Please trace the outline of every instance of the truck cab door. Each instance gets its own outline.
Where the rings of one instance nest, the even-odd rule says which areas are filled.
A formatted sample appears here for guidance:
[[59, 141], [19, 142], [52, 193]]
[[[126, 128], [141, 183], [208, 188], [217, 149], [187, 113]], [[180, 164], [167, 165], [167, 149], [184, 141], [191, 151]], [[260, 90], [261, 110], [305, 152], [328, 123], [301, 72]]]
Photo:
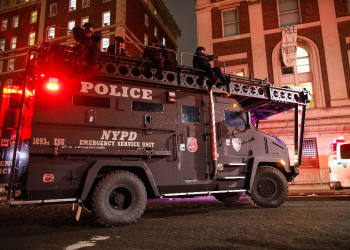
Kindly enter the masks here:
[[178, 126], [178, 132], [179, 166], [180, 178], [183, 180], [201, 180], [206, 179], [207, 160], [206, 154], [205, 131], [205, 121], [203, 101], [203, 96], [200, 94], [190, 95], [183, 93], [183, 97], [179, 99], [181, 92], [177, 94]]
[[217, 103], [215, 109], [216, 110], [215, 115], [217, 127], [217, 140], [219, 159], [219, 163], [221, 158], [226, 158], [230, 159], [235, 158], [240, 160], [237, 162], [243, 162], [247, 160], [251, 153], [251, 148], [250, 143], [253, 139], [250, 136], [250, 130], [248, 125], [249, 123], [247, 115], [238, 108], [238, 106], [236, 107], [232, 104]]

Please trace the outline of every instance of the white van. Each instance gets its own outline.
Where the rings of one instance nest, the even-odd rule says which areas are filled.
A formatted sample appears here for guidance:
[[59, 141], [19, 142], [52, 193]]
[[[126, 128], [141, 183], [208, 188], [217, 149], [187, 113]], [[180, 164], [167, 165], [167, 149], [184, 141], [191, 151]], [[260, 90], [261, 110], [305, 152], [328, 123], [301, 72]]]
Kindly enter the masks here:
[[343, 136], [337, 137], [334, 141], [330, 146], [330, 150], [328, 163], [330, 175], [330, 189], [339, 189], [343, 187], [346, 188], [350, 188], [350, 141], [346, 142]]

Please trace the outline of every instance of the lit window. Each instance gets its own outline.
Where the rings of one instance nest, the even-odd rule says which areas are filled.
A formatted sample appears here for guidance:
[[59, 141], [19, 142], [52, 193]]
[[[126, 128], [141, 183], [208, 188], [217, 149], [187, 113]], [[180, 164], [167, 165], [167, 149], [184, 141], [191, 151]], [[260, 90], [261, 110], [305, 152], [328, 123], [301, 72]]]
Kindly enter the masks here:
[[166, 47], [166, 40], [164, 36], [163, 39], [163, 46]]
[[157, 27], [154, 27], [154, 35], [156, 39], [158, 36], [158, 32]]
[[101, 48], [103, 52], [107, 52], [108, 47], [110, 44], [110, 39], [106, 38], [103, 38], [102, 40], [101, 47], [103, 48]]
[[89, 17], [83, 17], [81, 20], [81, 24], [83, 27], [84, 24], [89, 22]]
[[35, 32], [31, 32], [29, 35], [29, 45], [34, 45], [35, 43], [35, 34], [36, 36]]
[[69, 10], [72, 11], [76, 10], [76, 0], [70, 0], [69, 3]]
[[110, 11], [108, 12], [104, 12], [103, 14], [103, 18], [102, 22], [104, 26], [109, 26], [110, 24]]
[[300, 47], [297, 47], [297, 72], [299, 73], [303, 73], [310, 72], [309, 57], [309, 56], [306, 50]]
[[48, 38], [51, 39], [55, 38], [55, 28], [54, 27], [50, 27], [49, 31]]
[[157, 15], [157, 10], [155, 9], [153, 13], [155, 14], [153, 15]]
[[1, 39], [0, 42], [0, 49], [1, 51], [5, 51], [5, 39]]
[[10, 49], [16, 49], [17, 36], [13, 36], [15, 37], [11, 37]]
[[82, 0], [82, 8], [90, 7], [90, 0]]
[[50, 16], [56, 16], [57, 14], [57, 3], [53, 3], [55, 4], [51, 4], [50, 7]]
[[32, 13], [31, 11], [31, 23], [36, 23], [37, 21], [37, 11], [33, 11]]
[[14, 70], [15, 63], [15, 59], [13, 58], [12, 58], [8, 60], [8, 71], [10, 71]]
[[148, 45], [148, 37], [145, 33], [144, 36], [144, 45]]
[[1, 30], [7, 30], [8, 20], [7, 18], [2, 20]]
[[240, 34], [239, 33], [238, 12], [238, 11], [235, 7], [235, 9], [227, 10], [228, 11], [223, 11], [223, 31], [224, 37], [232, 36]]
[[145, 14], [144, 20], [145, 18], [144, 22], [146, 26], [149, 26], [149, 20], [147, 14]]
[[279, 15], [280, 23], [280, 27], [289, 26], [299, 24], [301, 23], [299, 7], [299, 3], [298, 0], [280, 0], [278, 1]]
[[14, 17], [13, 16], [12, 28], [17, 28], [19, 24], [19, 16], [18, 15]]
[[0, 73], [4, 72], [3, 71], [3, 61], [0, 61]]
[[[68, 21], [68, 27], [67, 25], [68, 30], [72, 30], [75, 26], [75, 20], [71, 20], [73, 21]], [[67, 31], [67, 35], [71, 35], [71, 31]]]

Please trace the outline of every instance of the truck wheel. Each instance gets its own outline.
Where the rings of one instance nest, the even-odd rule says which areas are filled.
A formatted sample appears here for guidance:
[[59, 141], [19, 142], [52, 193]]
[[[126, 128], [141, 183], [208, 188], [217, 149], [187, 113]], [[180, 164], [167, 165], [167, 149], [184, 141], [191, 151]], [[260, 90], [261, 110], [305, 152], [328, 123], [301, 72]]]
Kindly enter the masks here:
[[240, 197], [242, 194], [243, 193], [239, 193], [235, 194], [216, 194], [212, 196], [219, 202], [231, 204], [236, 202]]
[[253, 185], [251, 193], [247, 193], [249, 200], [255, 205], [259, 207], [264, 207], [268, 208], [277, 207], [284, 203], [288, 195], [288, 184], [286, 179], [284, 175], [280, 171], [275, 168], [268, 166], [263, 166], [258, 168]]
[[92, 195], [92, 199], [91, 208], [93, 213], [101, 223], [107, 226], [118, 226], [127, 225], [134, 222], [141, 217], [145, 209], [147, 202], [147, 193], [143, 182], [135, 175], [126, 171], [117, 171], [109, 174], [103, 178], [101, 180], [97, 185]]

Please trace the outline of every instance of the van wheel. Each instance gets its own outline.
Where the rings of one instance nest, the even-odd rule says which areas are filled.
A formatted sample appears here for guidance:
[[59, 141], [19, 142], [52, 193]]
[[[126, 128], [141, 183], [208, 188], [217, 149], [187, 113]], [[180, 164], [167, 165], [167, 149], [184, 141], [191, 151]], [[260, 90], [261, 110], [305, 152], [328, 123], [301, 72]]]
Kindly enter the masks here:
[[249, 200], [255, 205], [259, 207], [264, 207], [268, 208], [277, 207], [283, 204], [286, 199], [288, 195], [288, 184], [286, 179], [282, 172], [273, 167], [267, 166], [263, 166], [258, 168], [252, 188], [251, 193], [247, 193]]
[[93, 213], [101, 223], [107, 226], [118, 226], [127, 225], [134, 222], [141, 217], [145, 209], [147, 202], [147, 193], [143, 182], [135, 175], [126, 171], [115, 171], [105, 176], [97, 185], [92, 195], [91, 209]]
[[239, 199], [242, 194], [243, 193], [238, 193], [234, 194], [216, 194], [212, 196], [219, 202], [230, 204], [234, 203]]

